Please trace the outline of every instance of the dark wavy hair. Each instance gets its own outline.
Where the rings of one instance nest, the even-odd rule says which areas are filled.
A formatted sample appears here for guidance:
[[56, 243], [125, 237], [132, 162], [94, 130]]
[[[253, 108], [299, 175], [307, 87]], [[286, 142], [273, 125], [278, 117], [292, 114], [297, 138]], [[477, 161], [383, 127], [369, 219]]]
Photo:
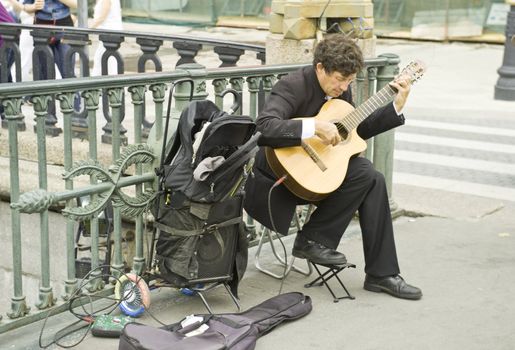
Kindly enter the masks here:
[[321, 63], [327, 73], [332, 73], [336, 71], [340, 73], [344, 76], [348, 76], [357, 73], [363, 69], [364, 65], [363, 55], [360, 49], [354, 41], [343, 34], [331, 34], [326, 36], [323, 40], [319, 42], [315, 49], [313, 63], [316, 68], [317, 63]]

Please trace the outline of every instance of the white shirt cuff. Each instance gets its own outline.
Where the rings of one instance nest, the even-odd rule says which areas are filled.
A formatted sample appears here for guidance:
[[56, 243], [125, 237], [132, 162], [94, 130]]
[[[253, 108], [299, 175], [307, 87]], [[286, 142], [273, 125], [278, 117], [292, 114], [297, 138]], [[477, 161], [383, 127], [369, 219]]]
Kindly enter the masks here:
[[304, 139], [309, 138], [315, 135], [315, 122], [314, 118], [309, 118], [311, 119], [303, 119], [302, 122], [302, 133], [301, 138]]
[[402, 109], [399, 111], [397, 111], [397, 108], [394, 102], [392, 102], [393, 106], [394, 109], [397, 114], [397, 115], [401, 115], [402, 113]]

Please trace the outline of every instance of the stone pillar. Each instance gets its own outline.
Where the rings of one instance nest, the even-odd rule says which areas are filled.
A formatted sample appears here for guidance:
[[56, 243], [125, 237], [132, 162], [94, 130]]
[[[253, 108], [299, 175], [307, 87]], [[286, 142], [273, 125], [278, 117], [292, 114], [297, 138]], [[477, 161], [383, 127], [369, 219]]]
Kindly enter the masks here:
[[315, 45], [322, 37], [325, 31], [330, 32], [344, 32], [354, 38], [359, 38], [358, 42], [366, 58], [375, 57], [375, 37], [373, 33], [373, 5], [371, 0], [333, 0], [329, 3], [325, 0], [273, 0], [270, 18], [270, 34], [267, 38], [266, 49], [266, 64], [295, 63], [307, 63], [311, 62]]
[[508, 14], [505, 32], [506, 36], [503, 61], [502, 65], [498, 70], [499, 78], [495, 86], [494, 95], [494, 99], [499, 100], [515, 101], [515, 45], [510, 45], [510, 39], [513, 43], [513, 39], [515, 36], [515, 0], [506, 0], [506, 3], [510, 5], [510, 11]]

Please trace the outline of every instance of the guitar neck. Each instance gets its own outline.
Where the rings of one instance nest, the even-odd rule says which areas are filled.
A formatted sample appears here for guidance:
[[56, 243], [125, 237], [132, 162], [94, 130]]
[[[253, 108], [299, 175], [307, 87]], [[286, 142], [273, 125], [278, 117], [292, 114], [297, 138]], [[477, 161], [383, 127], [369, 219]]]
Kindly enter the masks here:
[[396, 90], [388, 84], [375, 94], [368, 99], [362, 104], [357, 108], [347, 115], [339, 123], [343, 125], [347, 131], [353, 130], [374, 111], [388, 102], [395, 96]]

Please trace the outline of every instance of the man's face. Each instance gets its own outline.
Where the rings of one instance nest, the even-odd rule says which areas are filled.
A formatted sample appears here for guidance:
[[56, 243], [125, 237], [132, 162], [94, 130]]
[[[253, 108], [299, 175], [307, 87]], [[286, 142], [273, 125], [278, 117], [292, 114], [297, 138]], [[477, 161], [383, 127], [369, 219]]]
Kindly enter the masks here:
[[333, 97], [337, 97], [347, 90], [352, 81], [356, 78], [356, 73], [348, 76], [344, 76], [339, 72], [336, 71], [329, 73], [325, 70], [321, 63], [317, 63], [316, 68], [316, 74], [320, 85], [323, 90], [327, 96]]

